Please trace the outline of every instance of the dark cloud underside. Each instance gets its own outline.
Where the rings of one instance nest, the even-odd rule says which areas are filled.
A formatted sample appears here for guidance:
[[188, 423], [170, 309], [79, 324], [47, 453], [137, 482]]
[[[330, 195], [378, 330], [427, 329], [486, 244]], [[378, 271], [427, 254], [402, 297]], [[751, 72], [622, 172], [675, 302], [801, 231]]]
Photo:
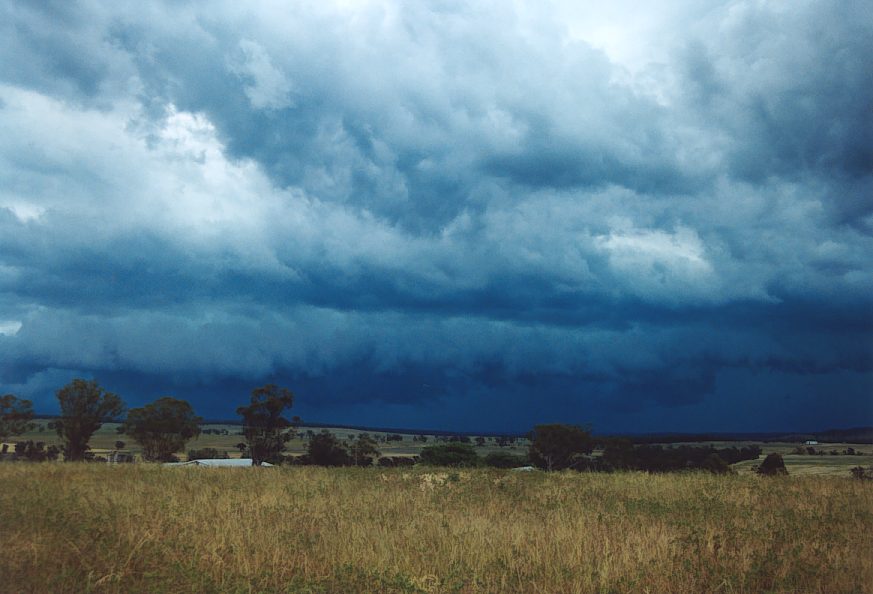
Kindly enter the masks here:
[[873, 19], [865, 2], [727, 3], [702, 9], [693, 3], [674, 2], [649, 15], [621, 6], [593, 10], [575, 4], [321, 3], [247, 5], [152, 2], [123, 8], [88, 2], [5, 3], [0, 13], [0, 391], [33, 398], [42, 411], [53, 411], [53, 390], [76, 375], [94, 376], [137, 405], [165, 393], [190, 398], [205, 417], [228, 417], [252, 386], [279, 381], [298, 392], [296, 412], [315, 421], [521, 430], [538, 421], [590, 422], [603, 431], [796, 429], [873, 423], [873, 77], [868, 64], [873, 48]]

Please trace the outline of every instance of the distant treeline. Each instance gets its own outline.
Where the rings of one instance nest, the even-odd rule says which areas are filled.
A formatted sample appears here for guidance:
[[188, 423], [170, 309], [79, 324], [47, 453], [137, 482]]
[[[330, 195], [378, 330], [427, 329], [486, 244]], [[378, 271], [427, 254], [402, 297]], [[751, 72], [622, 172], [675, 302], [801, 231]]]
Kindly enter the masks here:
[[637, 444], [653, 444], [694, 443], [728, 441], [754, 441], [767, 443], [776, 442], [801, 443], [808, 440], [815, 440], [820, 442], [855, 443], [873, 444], [873, 427], [858, 427], [845, 429], [830, 429], [818, 432], [801, 433], [769, 432], [745, 433], [669, 433], [635, 434], [600, 436], [594, 437], [604, 440], [611, 438], [623, 438]]
[[730, 465], [741, 461], [757, 459], [761, 453], [761, 448], [755, 445], [740, 447], [717, 448], [709, 446], [699, 446], [683, 445], [672, 447], [666, 447], [659, 445], [634, 445], [626, 440], [615, 440], [607, 444], [600, 459], [592, 459], [592, 466], [602, 466], [601, 470], [638, 470], [650, 472], [669, 472], [696, 469], [701, 469], [718, 472]]
[[[302, 429], [308, 428], [315, 429], [337, 429], [377, 433], [412, 435], [445, 436], [445, 437], [464, 436], [471, 437], [480, 436], [497, 438], [502, 437], [517, 439], [527, 437], [528, 432], [503, 432], [461, 431], [437, 429], [415, 429], [391, 427], [380, 427], [361, 425], [351, 425], [345, 424], [301, 421], [297, 426]], [[237, 426], [242, 425], [242, 421], [235, 419], [203, 421], [202, 425], [224, 425]]]
[[[789, 442], [803, 442], [807, 440], [816, 440], [822, 442], [840, 442], [873, 444], [873, 427], [858, 427], [843, 429], [830, 429], [818, 432], [802, 433], [769, 432], [723, 433], [671, 433], [595, 435], [594, 438], [599, 445], [611, 439], [626, 439], [635, 444], [659, 444], [698, 443], [728, 441]], [[419, 429], [375, 427], [362, 425], [349, 425], [333, 423], [307, 422], [301, 421], [297, 426], [301, 428], [311, 428], [316, 429], [327, 428], [391, 434], [443, 436], [455, 441], [460, 440], [462, 436], [472, 437], [479, 436], [513, 440], [530, 438], [530, 432], [494, 432], [458, 431], [434, 429]], [[238, 426], [242, 424], [240, 420], [210, 420], [202, 422], [202, 426], [215, 425], [225, 425]]]
[[[789, 442], [803, 442], [809, 440], [814, 440], [824, 443], [832, 442], [841, 443], [873, 444], [873, 427], [866, 426], [842, 429], [831, 429], [815, 432], [733, 432], [618, 434], [595, 435], [598, 445], [610, 439], [626, 439], [636, 444], [659, 444], [698, 443], [728, 441]], [[459, 438], [460, 436], [522, 439], [530, 437], [530, 432], [502, 432], [458, 431], [439, 429], [415, 429], [300, 421], [296, 427], [318, 429], [327, 428], [393, 434], [442, 436]], [[239, 419], [209, 419], [199, 423], [204, 427], [215, 425], [242, 426], [244, 422]], [[43, 419], [59, 419], [59, 415], [42, 414], [37, 417]], [[117, 418], [102, 418], [102, 422], [122, 422]], [[203, 433], [208, 434], [221, 430], [205, 429]]]

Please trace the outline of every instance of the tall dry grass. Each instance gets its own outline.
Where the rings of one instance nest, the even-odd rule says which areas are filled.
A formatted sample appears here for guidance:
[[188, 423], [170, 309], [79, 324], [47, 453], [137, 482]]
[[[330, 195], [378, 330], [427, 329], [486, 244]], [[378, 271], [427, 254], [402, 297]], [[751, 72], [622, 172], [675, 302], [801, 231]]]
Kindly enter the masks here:
[[7, 592], [638, 592], [675, 593], [724, 592], [873, 592], [873, 484], [849, 479], [806, 477], [767, 479], [751, 476], [517, 473], [488, 470], [459, 471], [301, 468], [218, 469], [60, 464], [0, 464], [3, 504], [0, 510], [0, 590]]

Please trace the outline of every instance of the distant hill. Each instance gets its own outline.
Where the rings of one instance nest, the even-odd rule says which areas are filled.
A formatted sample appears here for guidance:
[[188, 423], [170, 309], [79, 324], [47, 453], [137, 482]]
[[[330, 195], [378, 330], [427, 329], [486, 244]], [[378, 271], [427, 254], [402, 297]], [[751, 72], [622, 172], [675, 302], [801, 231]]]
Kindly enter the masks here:
[[873, 427], [858, 427], [847, 429], [830, 429], [816, 434], [817, 440], [824, 442], [839, 442], [862, 443], [873, 443]]
[[636, 443], [678, 443], [722, 441], [796, 442], [800, 443], [809, 440], [815, 440], [823, 443], [834, 442], [840, 442], [873, 444], [873, 427], [857, 427], [845, 429], [830, 429], [822, 431], [789, 433], [781, 432], [753, 432], [743, 433], [735, 432], [713, 433], [661, 433], [616, 435], [612, 437], [624, 437]]

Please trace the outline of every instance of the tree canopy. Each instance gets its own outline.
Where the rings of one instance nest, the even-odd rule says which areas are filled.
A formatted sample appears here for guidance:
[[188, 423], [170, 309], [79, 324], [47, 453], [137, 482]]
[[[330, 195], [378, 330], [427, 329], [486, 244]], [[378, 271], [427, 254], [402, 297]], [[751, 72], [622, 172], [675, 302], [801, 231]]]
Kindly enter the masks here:
[[61, 418], [54, 422], [54, 427], [64, 444], [65, 458], [70, 461], [79, 461], [84, 460], [90, 438], [102, 425], [105, 420], [116, 418], [124, 412], [124, 404], [119, 396], [103, 389], [96, 381], [76, 378], [56, 392], [61, 412]]
[[126, 419], [118, 429], [119, 433], [127, 434], [143, 447], [143, 459], [151, 461], [170, 461], [174, 453], [183, 450], [187, 441], [200, 434], [201, 417], [196, 416], [190, 404], [186, 401], [170, 397], [163, 397], [143, 407], [131, 409]]
[[787, 475], [788, 473], [781, 455], [775, 452], [767, 455], [764, 460], [759, 466], [757, 470], [758, 474], [769, 476], [776, 476]]
[[581, 455], [590, 453], [594, 447], [590, 432], [575, 425], [555, 424], [535, 425], [529, 452], [529, 457], [532, 463], [540, 468], [547, 470], [558, 470], [575, 467]]
[[440, 466], [473, 467], [477, 466], [481, 464], [481, 460], [472, 445], [456, 442], [424, 447], [420, 453], [419, 459], [421, 463], [429, 465]]
[[32, 402], [25, 399], [20, 399], [11, 394], [0, 396], [0, 442], [5, 441], [8, 437], [20, 435], [33, 427], [31, 421], [33, 417]]
[[349, 456], [353, 464], [357, 466], [370, 466], [375, 458], [380, 455], [376, 442], [368, 433], [359, 433], [356, 439], [352, 440], [348, 447]]
[[322, 466], [346, 466], [352, 464], [352, 459], [346, 446], [341, 442], [337, 438], [334, 434], [326, 430], [322, 430], [310, 438], [307, 444], [307, 448], [306, 461], [311, 464]]
[[293, 394], [290, 390], [271, 384], [266, 385], [252, 390], [250, 405], [238, 407], [237, 412], [243, 419], [243, 433], [254, 465], [260, 466], [264, 462], [278, 462], [287, 443], [293, 435], [292, 422], [282, 416], [285, 409], [293, 405]]

